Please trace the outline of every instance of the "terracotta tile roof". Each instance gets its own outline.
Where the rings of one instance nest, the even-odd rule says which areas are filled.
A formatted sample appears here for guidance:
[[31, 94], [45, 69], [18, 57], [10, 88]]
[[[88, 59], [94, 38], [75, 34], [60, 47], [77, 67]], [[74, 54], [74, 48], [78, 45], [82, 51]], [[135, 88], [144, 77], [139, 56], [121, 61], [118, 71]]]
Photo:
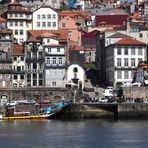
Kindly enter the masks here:
[[2, 29], [1, 28], [0, 33], [7, 33], [11, 34], [12, 32], [12, 30], [8, 29]]
[[29, 40], [28, 38], [26, 42], [41, 42], [34, 37], [30, 37]]
[[24, 54], [24, 51], [23, 46], [17, 43], [13, 43], [13, 55], [17, 55]]
[[82, 48], [80, 46], [76, 45], [69, 45], [68, 48], [70, 50], [82, 50]]
[[42, 34], [41, 33], [41, 37], [57, 37], [59, 36], [53, 33], [47, 32], [46, 32]]
[[60, 12], [59, 15], [60, 17], [63, 16], [61, 17], [66, 16], [74, 17], [79, 16], [85, 19], [89, 19], [88, 18], [90, 19], [90, 15], [88, 11], [84, 10], [64, 10]]
[[114, 45], [147, 45], [145, 43], [137, 40], [130, 37], [125, 37], [120, 40], [114, 43]]
[[66, 30], [58, 29], [60, 30], [28, 30], [28, 33], [34, 37], [36, 37], [34, 38], [38, 37], [43, 34], [48, 32], [49, 33], [56, 34], [54, 35], [59, 35], [61, 41], [62, 40], [66, 40], [67, 41], [68, 36], [68, 32], [70, 31]]
[[117, 32], [113, 29], [104, 29], [106, 30], [102, 30], [105, 32]]
[[7, 20], [1, 17], [0, 18], [0, 23], [5, 23]]
[[121, 38], [130, 37], [125, 34], [118, 32], [106, 38]]
[[49, 46], [52, 47], [50, 46], [55, 47], [59, 47], [64, 46], [66, 45], [56, 44], [49, 44], [44, 46]]

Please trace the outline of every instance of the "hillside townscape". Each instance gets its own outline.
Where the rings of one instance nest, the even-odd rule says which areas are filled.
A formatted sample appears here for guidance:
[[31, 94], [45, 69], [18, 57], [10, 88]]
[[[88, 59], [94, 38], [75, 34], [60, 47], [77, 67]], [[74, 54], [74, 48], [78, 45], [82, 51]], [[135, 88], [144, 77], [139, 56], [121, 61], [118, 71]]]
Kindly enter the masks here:
[[[9, 100], [11, 95], [11, 100], [20, 99], [26, 95], [31, 97], [48, 96], [57, 91], [55, 90], [61, 90], [61, 94], [68, 89], [72, 89], [75, 88], [80, 91], [91, 92], [84, 95], [94, 98], [96, 95], [103, 96], [104, 88], [108, 87], [112, 97], [113, 93], [113, 90], [118, 90], [118, 95], [123, 96], [123, 90], [127, 90], [126, 97], [137, 97], [139, 93], [138, 89], [145, 93], [140, 93], [143, 97], [147, 98], [148, 72], [148, 1], [144, 0], [126, 1], [122, 0], [36, 0], [1, 0], [0, 15], [0, 89], [1, 105], [2, 105]], [[136, 93], [132, 94], [132, 89], [134, 88], [135, 92]]]

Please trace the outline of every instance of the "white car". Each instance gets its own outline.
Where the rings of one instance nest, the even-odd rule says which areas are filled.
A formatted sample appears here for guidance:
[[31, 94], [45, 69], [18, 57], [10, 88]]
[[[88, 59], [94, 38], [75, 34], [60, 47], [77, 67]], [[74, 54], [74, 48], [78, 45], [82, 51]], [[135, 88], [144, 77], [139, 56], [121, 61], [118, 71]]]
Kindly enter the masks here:
[[100, 96], [99, 100], [99, 103], [107, 103], [108, 99], [106, 98], [102, 98]]
[[4, 105], [9, 106], [13, 106], [17, 105], [17, 102], [15, 101], [10, 101], [12, 102], [8, 102]]
[[131, 86], [136, 86], [140, 87], [142, 84], [143, 83], [137, 82], [133, 83], [132, 82]]

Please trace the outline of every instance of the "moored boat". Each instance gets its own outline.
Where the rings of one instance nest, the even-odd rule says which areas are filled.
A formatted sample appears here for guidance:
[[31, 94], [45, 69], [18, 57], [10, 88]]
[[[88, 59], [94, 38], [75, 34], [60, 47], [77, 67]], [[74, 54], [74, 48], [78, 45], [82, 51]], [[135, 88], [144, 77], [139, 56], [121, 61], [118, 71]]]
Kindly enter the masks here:
[[61, 111], [63, 107], [67, 105], [68, 104], [65, 104], [62, 102], [59, 103], [54, 106], [54, 108], [52, 107], [48, 107], [41, 110], [39, 110], [41, 111], [35, 114], [31, 114], [30, 112], [14, 112], [14, 108], [13, 107], [7, 108], [6, 114], [5, 116], [1, 115], [0, 116], [0, 120], [10, 120], [25, 119], [48, 119], [52, 117], [54, 115]]

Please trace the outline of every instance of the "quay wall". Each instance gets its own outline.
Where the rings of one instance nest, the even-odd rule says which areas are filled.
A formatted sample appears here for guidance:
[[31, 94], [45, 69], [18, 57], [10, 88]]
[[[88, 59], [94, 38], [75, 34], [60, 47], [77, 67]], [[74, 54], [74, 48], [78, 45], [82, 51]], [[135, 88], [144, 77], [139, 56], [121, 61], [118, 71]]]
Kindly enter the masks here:
[[144, 119], [148, 119], [148, 103], [124, 103], [122, 104], [72, 104], [67, 107], [62, 113], [61, 116], [57, 116], [60, 118], [69, 119], [76, 119], [80, 118], [85, 119], [83, 118], [95, 119], [93, 118], [102, 119], [116, 119], [114, 120], [123, 119], [137, 119], [135, 120]]
[[127, 87], [123, 88], [123, 93], [125, 97], [130, 97], [135, 98], [139, 97], [140, 98], [148, 98], [148, 86], [144, 86], [146, 87], [142, 86], [140, 87]]
[[148, 119], [148, 103], [124, 103], [122, 104], [118, 104], [118, 119]]

